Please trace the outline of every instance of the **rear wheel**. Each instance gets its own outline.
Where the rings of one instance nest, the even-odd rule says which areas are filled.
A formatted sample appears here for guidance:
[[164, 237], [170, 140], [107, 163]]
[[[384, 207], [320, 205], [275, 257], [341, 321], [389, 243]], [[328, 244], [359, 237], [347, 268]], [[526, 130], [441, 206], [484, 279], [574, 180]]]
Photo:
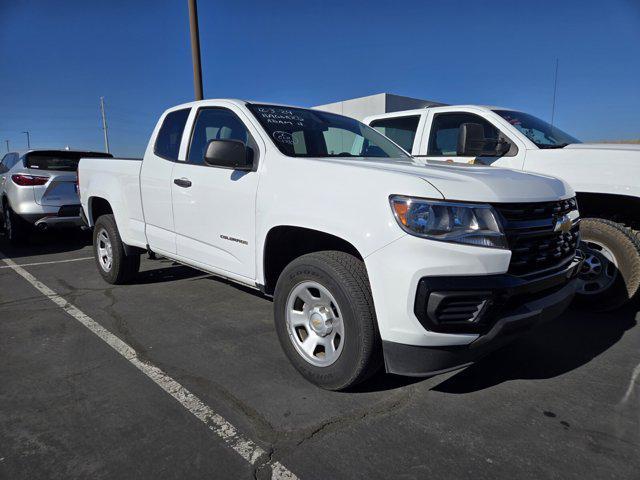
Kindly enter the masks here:
[[104, 280], [112, 284], [121, 284], [129, 282], [135, 277], [139, 270], [140, 262], [140, 254], [128, 255], [125, 254], [124, 245], [120, 237], [115, 220], [112, 214], [107, 214], [99, 217], [95, 225], [93, 238], [94, 252], [95, 260], [99, 271]]
[[309, 381], [323, 388], [331, 390], [342, 390], [362, 382], [378, 371], [382, 364], [381, 348], [372, 296], [364, 263], [354, 256], [338, 251], [325, 251], [304, 255], [292, 261], [284, 270], [278, 280], [274, 294], [275, 325], [282, 348], [295, 368]]
[[6, 237], [12, 245], [19, 245], [25, 242], [27, 238], [29, 229], [27, 223], [15, 213], [6, 201], [3, 206], [3, 225]]
[[598, 311], [612, 310], [619, 307], [637, 297], [640, 289], [640, 242], [632, 230], [620, 224], [607, 220], [596, 218], [586, 218], [581, 220], [581, 237], [580, 250], [584, 253], [585, 259], [579, 276], [576, 297], [577, 304]]

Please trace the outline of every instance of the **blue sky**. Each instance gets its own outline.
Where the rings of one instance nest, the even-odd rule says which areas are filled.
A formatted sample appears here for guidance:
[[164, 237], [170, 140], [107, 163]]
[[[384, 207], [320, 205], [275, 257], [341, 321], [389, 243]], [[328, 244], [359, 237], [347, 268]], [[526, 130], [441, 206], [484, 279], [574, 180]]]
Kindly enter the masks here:
[[[555, 124], [583, 140], [640, 138], [640, 0], [580, 1], [360, 1], [199, 1], [203, 74], [205, 98], [232, 97], [309, 106], [382, 92], [387, 92], [451, 103], [483, 103], [522, 109], [548, 120], [551, 112], [555, 59], [560, 62]], [[141, 156], [158, 115], [169, 106], [194, 99], [186, 0], [162, 1], [40, 1], [0, 0], [0, 148], [8, 138], [12, 148], [25, 148], [24, 130], [30, 130], [34, 147], [104, 148], [99, 118], [99, 96], [106, 98], [111, 148], [116, 155]]]

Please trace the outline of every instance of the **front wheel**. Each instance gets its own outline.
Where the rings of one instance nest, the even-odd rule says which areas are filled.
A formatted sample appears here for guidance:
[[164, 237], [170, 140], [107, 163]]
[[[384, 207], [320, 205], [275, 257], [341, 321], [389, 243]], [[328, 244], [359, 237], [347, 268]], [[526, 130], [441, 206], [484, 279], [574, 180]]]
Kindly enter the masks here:
[[382, 366], [381, 348], [372, 296], [364, 263], [359, 259], [346, 253], [337, 251], [324, 251], [304, 255], [294, 260], [284, 269], [277, 282], [274, 298], [274, 311], [275, 325], [281, 346], [294, 367], [309, 381], [327, 390], [343, 390], [366, 380]]
[[620, 224], [608, 220], [596, 218], [586, 218], [581, 220], [580, 233], [581, 239], [580, 248], [585, 258], [578, 280], [576, 299], [578, 305], [598, 311], [606, 311], [620, 307], [636, 297], [640, 288], [640, 243], [632, 230]]
[[138, 272], [140, 264], [140, 255], [125, 255], [124, 246], [119, 234], [115, 220], [113, 215], [107, 214], [99, 217], [94, 228], [93, 241], [95, 260], [99, 271], [104, 280], [112, 284], [123, 284], [132, 280]]

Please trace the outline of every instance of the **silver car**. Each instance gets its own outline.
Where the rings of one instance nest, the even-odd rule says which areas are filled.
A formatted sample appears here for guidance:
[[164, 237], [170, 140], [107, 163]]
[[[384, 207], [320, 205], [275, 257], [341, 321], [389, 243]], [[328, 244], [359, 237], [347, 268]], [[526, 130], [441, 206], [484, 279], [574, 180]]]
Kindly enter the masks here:
[[11, 243], [18, 244], [24, 240], [29, 231], [35, 228], [42, 230], [52, 227], [82, 226], [81, 210], [77, 187], [77, 170], [80, 157], [113, 157], [109, 154], [104, 153], [61, 150], [32, 150], [25, 152], [11, 152], [6, 154], [0, 163], [0, 197], [2, 204], [2, 214], [5, 233]]

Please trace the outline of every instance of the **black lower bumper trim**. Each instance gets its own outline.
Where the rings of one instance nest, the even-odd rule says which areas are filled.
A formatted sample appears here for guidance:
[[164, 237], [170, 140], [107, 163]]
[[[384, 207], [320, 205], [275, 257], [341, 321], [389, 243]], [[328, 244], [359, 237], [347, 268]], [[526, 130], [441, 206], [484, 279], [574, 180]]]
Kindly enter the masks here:
[[503, 315], [494, 320], [490, 329], [468, 345], [432, 347], [409, 345], [387, 341], [383, 341], [383, 348], [386, 372], [410, 376], [430, 376], [464, 367], [476, 361], [485, 355], [503, 346], [537, 325], [556, 318], [569, 306], [575, 293], [576, 282], [574, 277], [570, 277], [563, 282], [560, 288], [554, 289], [552, 293], [539, 297], [534, 295], [527, 301], [523, 295], [518, 297], [519, 303], [508, 311], [502, 311]]
[[553, 271], [534, 277], [520, 277], [508, 274], [476, 276], [444, 276], [424, 277], [419, 281], [415, 297], [414, 310], [415, 315], [426, 330], [441, 333], [475, 333], [486, 334], [500, 317], [508, 316], [518, 306], [536, 299], [547, 297], [562, 288], [578, 275], [582, 260], [581, 255], [576, 255], [571, 261]]

